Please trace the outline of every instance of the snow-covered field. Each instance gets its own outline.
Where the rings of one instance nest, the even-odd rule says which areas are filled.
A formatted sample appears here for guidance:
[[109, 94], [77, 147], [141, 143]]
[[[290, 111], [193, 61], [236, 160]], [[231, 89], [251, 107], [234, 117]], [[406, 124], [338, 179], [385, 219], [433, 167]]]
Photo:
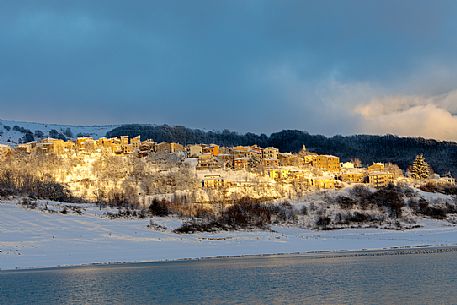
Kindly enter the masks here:
[[[75, 265], [95, 263], [122, 262], [139, 262], [222, 256], [229, 256], [326, 251], [374, 249], [386, 249], [396, 247], [431, 246], [457, 245], [457, 227], [446, 222], [425, 219], [421, 221], [422, 228], [402, 231], [374, 229], [349, 229], [330, 231], [316, 231], [294, 227], [272, 226], [273, 232], [265, 231], [247, 231], [212, 233], [201, 233], [189, 235], [178, 235], [171, 231], [183, 222], [176, 218], [153, 218], [154, 223], [168, 228], [164, 230], [148, 229], [149, 219], [111, 219], [105, 216], [106, 211], [89, 204], [81, 204], [82, 215], [75, 213], [69, 209], [67, 214], [43, 212], [37, 209], [26, 209], [12, 201], [1, 201], [0, 206], [0, 266], [2, 270], [8, 269]], [[62, 206], [55, 203], [49, 203], [49, 209], [62, 210]]]

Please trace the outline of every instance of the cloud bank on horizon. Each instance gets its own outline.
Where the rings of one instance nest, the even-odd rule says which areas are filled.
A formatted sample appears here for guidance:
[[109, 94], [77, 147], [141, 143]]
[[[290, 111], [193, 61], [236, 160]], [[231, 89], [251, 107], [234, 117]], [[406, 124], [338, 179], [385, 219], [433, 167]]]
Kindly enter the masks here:
[[69, 1], [0, 1], [0, 118], [70, 124], [135, 123], [164, 123], [219, 130], [226, 128], [239, 131], [270, 132], [283, 129], [298, 129], [327, 135], [365, 133], [417, 136], [457, 141], [457, 1], [393, 0], [304, 1], [298, 0], [266, 1], [145, 1], [91, 0]]

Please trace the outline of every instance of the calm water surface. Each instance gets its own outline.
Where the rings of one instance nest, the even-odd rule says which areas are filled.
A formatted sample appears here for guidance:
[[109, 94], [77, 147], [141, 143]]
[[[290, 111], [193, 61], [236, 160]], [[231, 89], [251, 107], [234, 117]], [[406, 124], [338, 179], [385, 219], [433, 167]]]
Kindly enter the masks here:
[[20, 271], [0, 271], [0, 304], [457, 304], [457, 252], [443, 253], [375, 256], [332, 257], [317, 257], [287, 256], [242, 258], [179, 262], [117, 265]]

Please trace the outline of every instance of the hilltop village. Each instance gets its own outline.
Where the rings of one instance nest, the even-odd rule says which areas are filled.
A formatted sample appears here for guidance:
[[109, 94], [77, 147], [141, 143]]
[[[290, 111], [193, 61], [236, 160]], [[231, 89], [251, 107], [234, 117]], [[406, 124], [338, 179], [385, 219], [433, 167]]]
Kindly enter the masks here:
[[355, 184], [365, 184], [375, 188], [380, 188], [392, 184], [416, 184], [455, 185], [455, 180], [451, 177], [443, 177], [432, 175], [419, 179], [405, 176], [403, 171], [395, 164], [374, 163], [364, 167], [360, 160], [356, 159], [343, 163], [337, 156], [316, 154], [307, 150], [304, 145], [299, 153], [284, 153], [273, 147], [262, 148], [256, 145], [250, 146], [223, 147], [213, 144], [197, 144], [184, 146], [178, 143], [161, 142], [157, 143], [150, 139], [143, 141], [138, 137], [130, 138], [124, 136], [117, 138], [100, 138], [96, 140], [90, 137], [79, 137], [74, 141], [65, 141], [60, 139], [46, 138], [40, 141], [19, 144], [15, 147], [0, 145], [0, 156], [5, 165], [12, 156], [29, 161], [40, 160], [37, 167], [42, 166], [41, 175], [52, 178], [67, 186], [74, 195], [90, 200], [100, 200], [106, 197], [119, 197], [119, 193], [133, 193], [136, 201], [145, 205], [155, 198], [197, 202], [205, 202], [222, 201], [247, 196], [255, 198], [297, 198], [310, 191], [322, 189], [333, 189]]

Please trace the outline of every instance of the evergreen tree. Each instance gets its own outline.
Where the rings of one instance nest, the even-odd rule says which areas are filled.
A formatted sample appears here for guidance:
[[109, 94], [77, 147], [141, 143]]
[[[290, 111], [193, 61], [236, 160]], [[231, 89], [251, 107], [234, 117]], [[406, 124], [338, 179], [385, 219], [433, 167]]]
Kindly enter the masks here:
[[429, 166], [424, 157], [423, 154], [418, 154], [420, 155], [417, 155], [412, 165], [409, 170], [411, 178], [418, 179], [418, 180], [427, 179], [432, 173], [431, 167]]

